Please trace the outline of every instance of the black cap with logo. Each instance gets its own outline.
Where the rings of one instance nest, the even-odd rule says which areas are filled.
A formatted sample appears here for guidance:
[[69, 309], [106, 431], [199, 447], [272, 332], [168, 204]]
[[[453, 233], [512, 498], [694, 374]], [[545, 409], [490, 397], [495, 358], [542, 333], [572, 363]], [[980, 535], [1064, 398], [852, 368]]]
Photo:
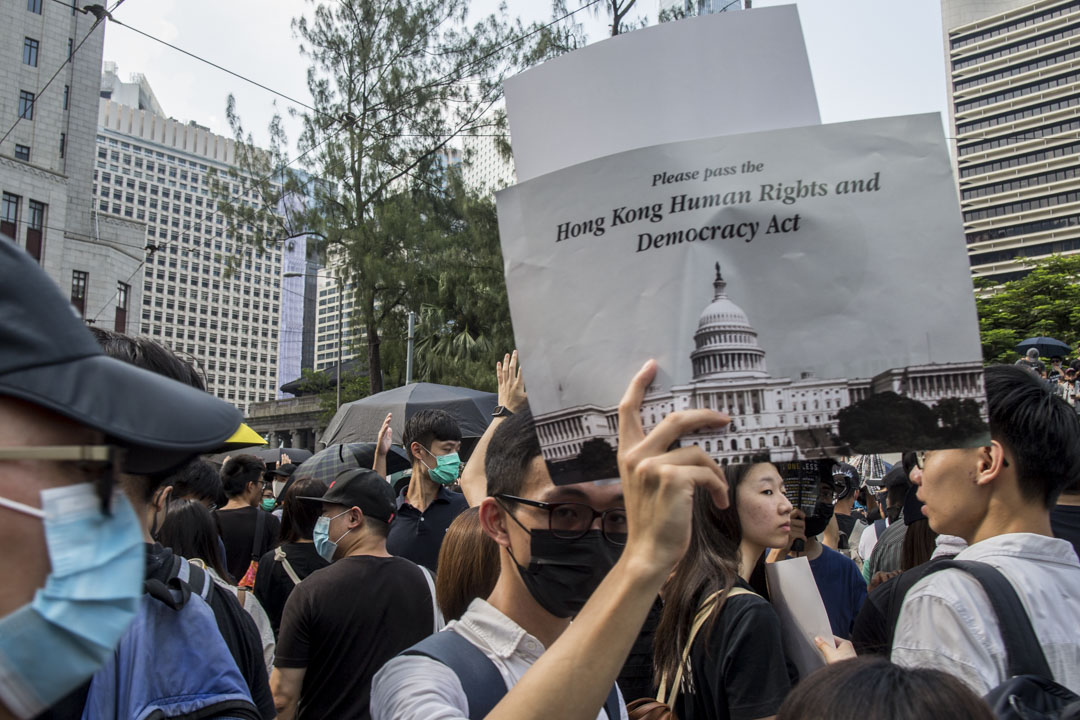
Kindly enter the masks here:
[[367, 516], [388, 523], [393, 519], [396, 508], [396, 500], [392, 487], [382, 476], [372, 470], [364, 469], [349, 469], [338, 474], [322, 497], [301, 496], [300, 499], [340, 505], [346, 507], [357, 507]]

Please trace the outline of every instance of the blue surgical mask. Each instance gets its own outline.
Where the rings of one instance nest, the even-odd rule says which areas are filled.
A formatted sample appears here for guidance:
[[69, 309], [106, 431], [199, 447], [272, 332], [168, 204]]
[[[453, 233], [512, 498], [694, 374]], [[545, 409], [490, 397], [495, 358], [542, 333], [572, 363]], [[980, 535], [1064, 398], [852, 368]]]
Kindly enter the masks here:
[[137, 517], [123, 494], [113, 496], [111, 517], [102, 513], [100, 500], [93, 485], [85, 483], [41, 491], [41, 510], [1, 497], [0, 506], [43, 519], [51, 571], [31, 602], [0, 619], [0, 701], [20, 718], [33, 718], [85, 682], [109, 659], [131, 621], [135, 618], [143, 592], [145, 563], [142, 533]]
[[324, 516], [319, 517], [313, 529], [313, 540], [317, 551], [320, 556], [328, 562], [333, 562], [339, 541], [352, 530], [348, 530], [344, 533], [335, 541], [329, 539], [329, 530], [330, 522], [334, 519], [349, 512], [349, 509], [331, 518]]
[[455, 452], [440, 456], [436, 456], [426, 448], [424, 449], [436, 459], [436, 466], [432, 468], [424, 464], [428, 471], [429, 477], [435, 482], [441, 485], [450, 485], [457, 481], [459, 474], [461, 461], [458, 453]]

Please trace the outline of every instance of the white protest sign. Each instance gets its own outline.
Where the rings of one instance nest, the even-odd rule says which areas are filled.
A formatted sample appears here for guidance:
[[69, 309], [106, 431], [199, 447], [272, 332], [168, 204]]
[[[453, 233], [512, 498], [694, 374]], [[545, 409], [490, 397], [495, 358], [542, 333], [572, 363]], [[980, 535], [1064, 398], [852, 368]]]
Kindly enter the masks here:
[[523, 181], [585, 161], [628, 150], [663, 143], [760, 130], [811, 125], [821, 122], [796, 5], [716, 14], [656, 25], [599, 42], [553, 59], [506, 81], [505, 91], [517, 180]]
[[833, 635], [828, 617], [806, 556], [765, 564], [770, 599], [780, 619], [782, 639], [785, 654], [798, 668], [800, 677], [804, 678], [825, 664], [823, 656], [814, 643], [815, 636], [832, 641]]
[[774, 461], [845, 454], [849, 446], [864, 452], [959, 446], [985, 440], [980, 340], [958, 205], [939, 117], [930, 114], [775, 131], [655, 146], [584, 163], [504, 190], [496, 196], [512, 319], [546, 459], [561, 462], [577, 458], [610, 471], [617, 426], [616, 406], [628, 381], [648, 357], [656, 358], [661, 369], [642, 409], [647, 431], [671, 411], [703, 406], [728, 412], [734, 420], [727, 433], [691, 437], [719, 462], [745, 462], [766, 450]]

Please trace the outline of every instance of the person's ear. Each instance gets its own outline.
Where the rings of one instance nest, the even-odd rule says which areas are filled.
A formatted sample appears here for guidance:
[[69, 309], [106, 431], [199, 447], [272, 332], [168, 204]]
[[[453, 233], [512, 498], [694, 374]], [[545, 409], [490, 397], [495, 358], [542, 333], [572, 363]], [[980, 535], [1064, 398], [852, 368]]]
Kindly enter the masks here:
[[361, 509], [355, 506], [350, 508], [347, 520], [347, 526], [349, 530], [360, 529], [364, 524], [364, 515]]
[[507, 526], [507, 519], [503, 510], [494, 497], [486, 497], [479, 506], [479, 517], [483, 531], [499, 545], [505, 547], [510, 547], [510, 538]]
[[168, 485], [158, 489], [154, 496], [152, 503], [154, 509], [158, 511], [164, 511], [175, 487]]
[[1003, 469], [1009, 465], [1005, 457], [1003, 445], [998, 441], [992, 439], [991, 444], [977, 449], [978, 457], [978, 463], [975, 481], [977, 485], [986, 485], [1000, 477]]
[[410, 444], [409, 449], [411, 457], [414, 461], [423, 461], [421, 453], [424, 453], [424, 448], [419, 442], [415, 441]]

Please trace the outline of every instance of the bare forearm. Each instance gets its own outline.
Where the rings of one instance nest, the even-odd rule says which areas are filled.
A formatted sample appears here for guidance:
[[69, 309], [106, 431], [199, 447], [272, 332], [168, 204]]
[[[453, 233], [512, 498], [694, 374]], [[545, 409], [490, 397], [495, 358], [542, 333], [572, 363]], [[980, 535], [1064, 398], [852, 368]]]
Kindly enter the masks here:
[[459, 484], [470, 507], [477, 506], [487, 495], [487, 484], [484, 460], [490, 441], [496, 429], [504, 418], [495, 416], [480, 438], [459, 478]]
[[298, 703], [299, 692], [302, 682], [302, 673], [297, 680], [297, 674], [305, 670], [290, 669], [282, 669], [275, 666], [270, 677], [270, 687], [273, 698], [278, 720], [294, 720]]
[[373, 470], [385, 479], [387, 476], [387, 458], [385, 454], [377, 453], [376, 456]]
[[667, 574], [667, 570], [624, 556], [601, 584], [572, 624], [525, 674], [489, 715], [487, 720], [538, 720], [555, 717], [571, 720], [593, 720], [605, 702]]

